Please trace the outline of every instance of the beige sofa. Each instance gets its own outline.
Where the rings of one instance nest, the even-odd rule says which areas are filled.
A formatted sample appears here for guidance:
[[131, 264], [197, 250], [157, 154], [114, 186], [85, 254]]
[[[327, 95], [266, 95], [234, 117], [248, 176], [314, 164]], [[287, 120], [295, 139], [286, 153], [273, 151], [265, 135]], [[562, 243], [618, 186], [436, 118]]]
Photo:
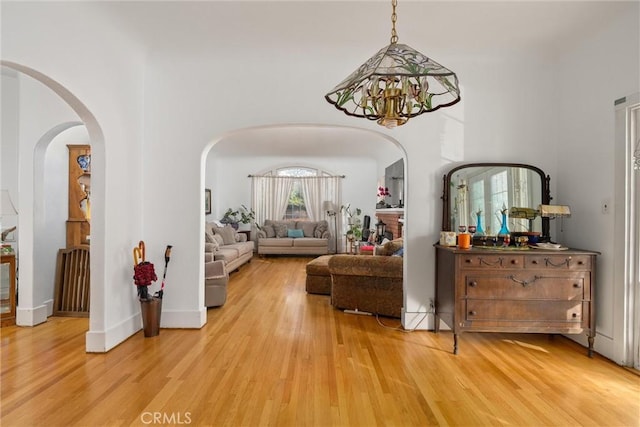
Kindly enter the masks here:
[[326, 220], [316, 221], [298, 221], [294, 220], [280, 221], [266, 220], [257, 232], [258, 240], [258, 254], [263, 255], [273, 254], [286, 255], [322, 255], [328, 253], [328, 249], [330, 234], [328, 230], [328, 224]]
[[253, 256], [254, 248], [254, 242], [247, 241], [247, 237], [244, 233], [239, 233], [229, 225], [220, 228], [213, 223], [207, 223], [205, 230], [205, 263], [209, 261], [218, 260], [224, 261], [227, 272], [231, 272], [237, 269], [245, 263], [250, 262]]

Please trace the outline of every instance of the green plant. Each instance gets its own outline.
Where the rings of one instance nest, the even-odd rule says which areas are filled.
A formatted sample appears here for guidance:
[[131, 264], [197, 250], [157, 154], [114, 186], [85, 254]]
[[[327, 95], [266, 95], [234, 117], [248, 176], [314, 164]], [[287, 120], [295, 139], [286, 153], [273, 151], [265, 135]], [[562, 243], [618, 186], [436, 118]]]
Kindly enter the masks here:
[[240, 223], [247, 224], [251, 223], [255, 221], [255, 210], [248, 208], [245, 205], [241, 205], [241, 207], [235, 210], [228, 208], [220, 222], [226, 224], [235, 224]]
[[353, 235], [355, 239], [362, 239], [362, 222], [359, 216], [361, 215], [362, 211], [360, 208], [351, 209], [350, 204], [340, 206], [340, 211], [344, 213], [347, 217], [347, 221], [349, 228], [346, 233], [348, 235], [346, 236]]
[[241, 205], [239, 209], [240, 218], [239, 222], [246, 224], [247, 224], [251, 223], [255, 221], [255, 211], [252, 209], [247, 208], [245, 205]]

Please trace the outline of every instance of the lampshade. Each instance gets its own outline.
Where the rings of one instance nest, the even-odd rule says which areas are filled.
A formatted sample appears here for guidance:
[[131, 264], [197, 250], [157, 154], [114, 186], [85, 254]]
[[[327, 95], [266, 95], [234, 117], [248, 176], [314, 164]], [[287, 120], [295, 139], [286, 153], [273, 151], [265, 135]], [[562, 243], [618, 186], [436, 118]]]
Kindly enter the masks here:
[[335, 206], [333, 202], [329, 201], [324, 201], [323, 204], [323, 210], [325, 210], [328, 214], [333, 213], [335, 213]]
[[565, 205], [544, 205], [540, 204], [540, 216], [545, 217], [553, 218], [560, 217], [570, 217], [571, 215], [570, 207]]
[[1, 194], [0, 215], [2, 216], [13, 215], [17, 215], [17, 212], [11, 200], [8, 190], [1, 190]]
[[404, 44], [397, 43], [398, 38], [395, 29], [397, 0], [392, 0], [393, 11], [392, 16], [392, 30], [391, 43], [383, 48], [324, 96], [326, 100], [348, 115], [377, 121], [381, 125], [391, 128], [404, 124], [409, 118], [460, 102], [460, 91], [456, 74], [423, 54]]
[[527, 219], [531, 220], [535, 219], [540, 212], [532, 208], [522, 207], [511, 207], [509, 215], [512, 219]]

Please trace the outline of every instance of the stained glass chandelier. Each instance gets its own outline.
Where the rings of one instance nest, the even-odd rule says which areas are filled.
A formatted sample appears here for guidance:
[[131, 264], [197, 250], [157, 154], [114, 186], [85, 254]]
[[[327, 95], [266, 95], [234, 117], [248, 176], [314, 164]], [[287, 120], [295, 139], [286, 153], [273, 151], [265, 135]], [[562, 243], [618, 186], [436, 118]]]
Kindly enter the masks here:
[[399, 44], [395, 26], [397, 18], [396, 12], [397, 0], [392, 0], [392, 27], [390, 44], [379, 51], [326, 95], [325, 99], [347, 115], [374, 120], [379, 124], [391, 128], [402, 125], [407, 122], [409, 118], [444, 107], [453, 105], [460, 101], [460, 91], [456, 74], [419, 52], [404, 44]]

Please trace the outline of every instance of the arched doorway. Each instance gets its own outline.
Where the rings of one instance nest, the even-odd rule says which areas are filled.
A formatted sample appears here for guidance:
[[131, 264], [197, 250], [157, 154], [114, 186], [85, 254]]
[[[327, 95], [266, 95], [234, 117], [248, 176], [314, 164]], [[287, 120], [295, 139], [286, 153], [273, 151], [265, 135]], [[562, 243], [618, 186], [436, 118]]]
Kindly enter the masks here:
[[[27, 154], [19, 158], [19, 224], [21, 231], [18, 243], [20, 254], [20, 298], [17, 310], [17, 325], [33, 326], [46, 321], [47, 311], [42, 292], [38, 287], [35, 277], [36, 262], [35, 251], [39, 237], [35, 234], [36, 225], [40, 219], [43, 199], [42, 190], [43, 180], [42, 171], [37, 170], [37, 165], [44, 164], [44, 154], [48, 145], [53, 138], [65, 129], [82, 124], [86, 127], [92, 149], [92, 203], [93, 209], [91, 239], [91, 306], [89, 330], [104, 330], [104, 298], [105, 294], [104, 271], [104, 262], [105, 254], [104, 237], [105, 223], [103, 214], [105, 189], [104, 183], [105, 157], [104, 135], [95, 117], [80, 100], [61, 84], [42, 73], [27, 66], [2, 59], [0, 65], [17, 72], [22, 77], [27, 76], [43, 84], [64, 101], [75, 113], [80, 120], [76, 122], [63, 123], [51, 129], [40, 137], [32, 150], [20, 146], [20, 152]], [[88, 348], [89, 352], [97, 350]]]

